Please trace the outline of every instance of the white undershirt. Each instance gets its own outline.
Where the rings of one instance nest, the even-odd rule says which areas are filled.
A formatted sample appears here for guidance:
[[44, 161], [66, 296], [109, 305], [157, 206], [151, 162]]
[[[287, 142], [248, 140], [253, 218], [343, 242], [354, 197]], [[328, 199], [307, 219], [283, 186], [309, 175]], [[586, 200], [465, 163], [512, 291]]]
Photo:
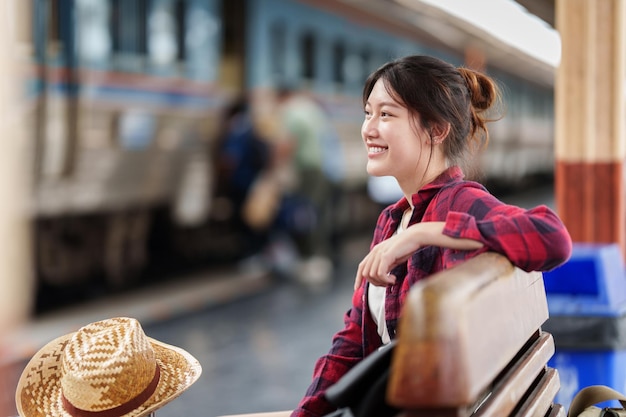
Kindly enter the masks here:
[[[382, 340], [383, 344], [387, 344], [391, 341], [389, 333], [387, 328], [385, 316], [385, 306], [386, 286], [376, 286], [369, 283], [368, 294], [368, 306], [373, 319], [377, 326], [377, 331]], [[403, 230], [402, 225], [401, 221], [395, 233], [399, 233]]]
[[386, 344], [390, 342], [390, 338], [386, 324], [385, 315], [385, 301], [386, 287], [374, 286], [370, 282], [368, 292], [368, 299], [369, 309], [373, 319], [377, 326], [377, 331], [382, 340], [383, 344]]

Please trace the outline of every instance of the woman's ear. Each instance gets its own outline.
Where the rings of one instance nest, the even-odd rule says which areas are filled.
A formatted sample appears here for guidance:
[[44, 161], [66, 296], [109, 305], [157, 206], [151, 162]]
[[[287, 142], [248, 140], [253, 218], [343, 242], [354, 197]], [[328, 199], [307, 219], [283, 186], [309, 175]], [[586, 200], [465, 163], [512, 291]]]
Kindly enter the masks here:
[[451, 127], [449, 123], [438, 123], [433, 126], [431, 130], [431, 139], [432, 143], [437, 144], [442, 143], [444, 139], [448, 136]]

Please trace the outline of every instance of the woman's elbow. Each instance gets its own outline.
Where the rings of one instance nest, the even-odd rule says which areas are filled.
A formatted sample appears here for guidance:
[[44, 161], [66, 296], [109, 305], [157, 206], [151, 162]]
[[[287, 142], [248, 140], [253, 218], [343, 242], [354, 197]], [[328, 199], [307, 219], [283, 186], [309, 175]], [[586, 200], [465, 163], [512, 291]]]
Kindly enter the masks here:
[[546, 242], [547, 252], [549, 255], [546, 263], [542, 269], [544, 271], [549, 271], [558, 267], [567, 262], [571, 258], [573, 247], [572, 240], [569, 234], [565, 229], [559, 235], [547, 241]]

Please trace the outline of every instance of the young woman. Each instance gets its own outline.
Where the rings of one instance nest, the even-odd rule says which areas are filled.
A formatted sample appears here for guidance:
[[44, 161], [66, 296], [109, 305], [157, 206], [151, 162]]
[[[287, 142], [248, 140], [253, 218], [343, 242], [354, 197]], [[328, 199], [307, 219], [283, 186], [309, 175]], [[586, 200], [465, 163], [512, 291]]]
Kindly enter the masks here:
[[345, 315], [345, 328], [335, 335], [329, 353], [321, 357], [315, 365], [313, 381], [292, 417], [324, 416], [335, 409], [324, 397], [324, 392], [362, 359], [395, 337], [397, 320], [406, 296], [414, 283], [486, 251], [499, 252], [523, 270], [548, 271], [564, 263], [571, 256], [572, 244], [568, 232], [556, 214], [544, 205], [527, 210], [501, 202], [478, 183], [464, 179], [462, 166], [468, 162], [473, 152], [486, 143], [488, 137], [486, 112], [500, 100], [496, 83], [485, 74], [466, 68], [459, 68], [438, 59], [426, 56], [409, 56], [386, 64], [371, 75], [366, 82], [363, 93], [365, 116], [361, 133], [368, 153], [367, 172], [372, 176], [395, 176], [405, 197], [382, 211], [377, 223], [370, 251], [358, 266], [352, 307]]

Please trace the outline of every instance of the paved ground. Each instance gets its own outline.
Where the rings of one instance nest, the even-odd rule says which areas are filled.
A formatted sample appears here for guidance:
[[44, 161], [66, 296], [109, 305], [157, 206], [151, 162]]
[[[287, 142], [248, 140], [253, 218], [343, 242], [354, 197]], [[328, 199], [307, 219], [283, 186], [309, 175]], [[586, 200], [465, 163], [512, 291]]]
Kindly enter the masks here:
[[352, 275], [343, 271], [338, 277], [337, 285], [325, 292], [312, 293], [295, 284], [285, 284], [254, 296], [167, 322], [156, 323], [145, 328], [152, 337], [182, 346], [196, 354], [203, 367], [203, 373], [199, 381], [178, 401], [173, 402], [158, 413], [159, 416], [214, 416], [252, 412], [285, 410], [293, 408], [304, 393], [310, 381], [315, 359], [328, 350], [332, 335], [342, 327], [343, 314], [349, 306], [352, 289]]
[[[121, 316], [135, 317], [142, 323], [146, 334], [159, 340], [182, 347], [194, 355], [203, 366], [203, 373], [198, 382], [179, 398], [159, 411], [158, 417], [200, 416], [207, 417], [255, 411], [271, 411], [294, 407], [308, 385], [315, 359], [328, 349], [332, 334], [342, 326], [342, 318], [351, 301], [353, 276], [359, 257], [368, 247], [369, 237], [350, 239], [342, 250], [345, 261], [338, 269], [332, 286], [324, 290], [311, 290], [295, 282], [280, 280], [258, 271], [243, 272], [234, 267], [204, 272], [155, 287], [59, 310], [39, 317], [16, 333], [4, 336], [11, 348], [1, 359], [0, 364], [11, 364], [2, 372], [11, 372], [9, 379], [15, 383], [28, 358], [47, 342], [58, 336], [75, 330], [85, 324], [108, 317]], [[0, 403], [13, 404], [14, 385], [0, 399]]]

